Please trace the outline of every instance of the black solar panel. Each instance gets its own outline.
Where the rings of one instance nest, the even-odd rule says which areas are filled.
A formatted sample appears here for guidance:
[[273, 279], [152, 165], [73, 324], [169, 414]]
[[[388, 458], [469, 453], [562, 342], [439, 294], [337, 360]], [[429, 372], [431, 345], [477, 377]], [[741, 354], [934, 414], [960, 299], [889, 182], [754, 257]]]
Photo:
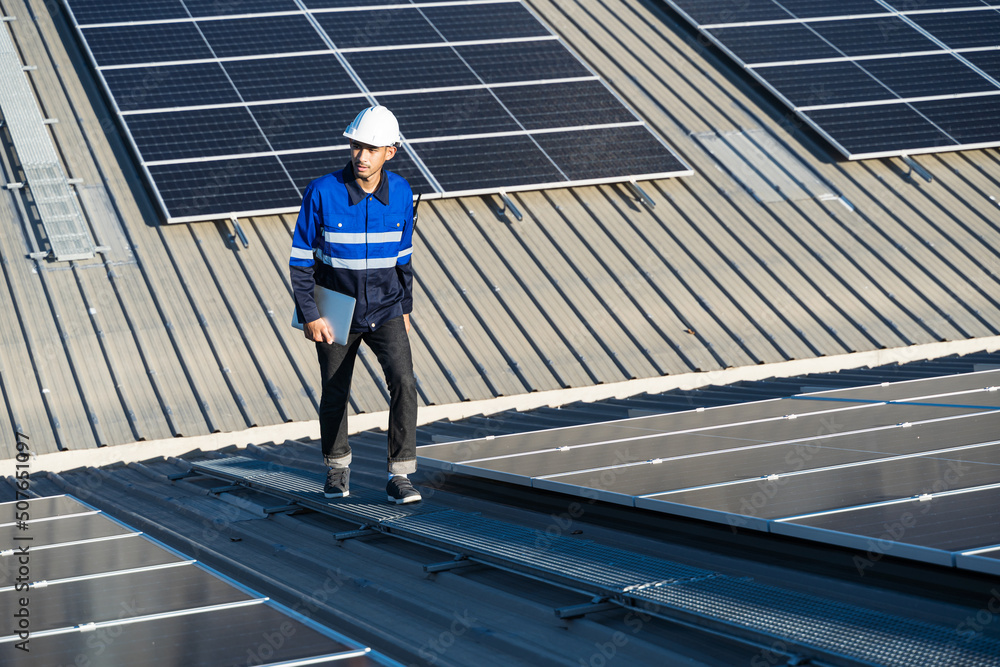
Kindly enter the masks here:
[[328, 13], [316, 15], [317, 20], [323, 29], [340, 49], [362, 49], [390, 45], [434, 43], [445, 41], [418, 8], [395, 8], [390, 9]]
[[[283, 12], [297, 11], [298, 7], [295, 0], [183, 0], [184, 5], [193, 17], [222, 16], [226, 15]], [[145, 3], [133, 3], [141, 5]]]
[[165, 210], [178, 217], [198, 217], [205, 210], [226, 212], [257, 211], [263, 212], [277, 209], [299, 194], [277, 156], [265, 156], [202, 162], [179, 162], [147, 166]]
[[105, 71], [105, 80], [121, 112], [209, 104], [232, 104], [240, 102], [240, 95], [233, 86], [225, 71], [219, 63], [202, 63], [190, 65], [139, 67]]
[[333, 99], [258, 105], [249, 108], [271, 147], [279, 151], [305, 149], [315, 146], [328, 145], [330, 137], [337, 137], [357, 114], [356, 99]]
[[435, 92], [385, 95], [380, 99], [391, 108], [396, 110], [395, 115], [411, 140], [432, 137], [440, 137], [442, 133], [451, 134], [462, 132], [469, 134], [519, 131], [520, 125], [501, 103], [504, 88], [492, 92], [482, 88], [439, 91]]
[[868, 72], [902, 97], [907, 98], [939, 95], [942, 90], [947, 90], [953, 94], [988, 92], [996, 92], [998, 88], [986, 78], [982, 76], [952, 54], [939, 54], [920, 57], [900, 59], [883, 59], [867, 60], [859, 64]]
[[[64, 0], [105, 87], [120, 112], [124, 126], [168, 222], [296, 211], [305, 185], [325, 173], [342, 168], [347, 156], [343, 130], [359, 111], [375, 103], [387, 105], [401, 121], [402, 149], [388, 167], [407, 178], [416, 192], [433, 197], [677, 176], [691, 173], [687, 165], [519, 0], [466, 0], [461, 2], [328, 0], [280, 1], [161, 0], [145, 3], [110, 0]], [[627, 153], [640, 149], [641, 159]]]
[[213, 58], [213, 53], [194, 24], [190, 23], [167, 23], [151, 25], [126, 25], [111, 27], [83, 28], [81, 33], [86, 41], [96, 63], [100, 67], [141, 63], [157, 63], [209, 59]]
[[995, 47], [1000, 45], [1000, 13], [993, 10], [969, 12], [958, 11], [936, 14], [918, 14], [912, 16], [912, 20], [919, 26], [935, 36], [951, 49], [957, 49], [981, 47]]
[[776, 0], [776, 3], [785, 9], [792, 15], [798, 18], [811, 18], [837, 16], [863, 15], [886, 12], [884, 7], [874, 0], [838, 0], [834, 3], [827, 0]]
[[[995, 514], [1000, 493], [1000, 445], [996, 435], [1000, 419], [999, 372], [995, 370], [804, 394], [786, 398], [690, 410], [602, 423], [419, 446], [420, 465], [567, 494], [752, 529], [791, 535], [868, 551], [874, 538], [890, 544], [892, 554], [947, 565], [955, 564], [962, 552], [1000, 550], [1000, 529]], [[987, 572], [1000, 572], [988, 558], [963, 565]], [[886, 539], [886, 525], [893, 526], [908, 512], [907, 527]]]
[[924, 0], [920, 2], [860, 0], [829, 2], [822, 0], [759, 0], [741, 4], [724, 1], [667, 0], [680, 13], [774, 93], [848, 159], [1000, 146], [1000, 51], [1000, 6], [975, 0]]
[[145, 0], [139, 3], [132, 0], [79, 0], [73, 3], [73, 10], [77, 20], [81, 24], [98, 24], [108, 22], [118, 22], [143, 20], [176, 19], [189, 17], [181, 0]]
[[851, 103], [885, 99], [888, 92], [886, 87], [865, 70], [860, 62], [839, 62], [809, 63], [777, 66], [759, 70], [761, 76], [766, 77], [772, 88], [795, 107]]
[[416, 145], [422, 158], [445, 190], [461, 191], [488, 188], [490, 183], [503, 182], [513, 186], [535, 184], [552, 184], [568, 181], [530, 136], [514, 135], [459, 140], [435, 141]]
[[335, 55], [330, 54], [258, 59], [225, 61], [221, 64], [245, 102], [294, 99], [301, 97], [319, 97], [341, 95], [360, 95], [361, 91]]
[[[344, 664], [361, 666], [396, 664], [359, 643], [322, 626], [222, 576], [68, 496], [3, 503], [0, 507], [13, 522], [0, 525], [0, 607], [10, 611], [0, 623], [0, 643], [5, 647], [0, 662], [11, 667], [46, 665], [182, 665], [193, 667], [246, 664], [269, 665]], [[278, 630], [282, 642], [267, 639]]]
[[147, 161], [168, 160], [180, 160], [207, 156], [255, 153], [268, 150], [267, 143], [258, 126], [246, 107], [219, 108], [137, 114], [129, 117], [129, 128], [139, 150]]
[[379, 92], [435, 88], [449, 86], [472, 86], [481, 83], [476, 75], [450, 46], [437, 46], [429, 48], [416, 48], [393, 50], [376, 50], [346, 53], [344, 57], [371, 92]]

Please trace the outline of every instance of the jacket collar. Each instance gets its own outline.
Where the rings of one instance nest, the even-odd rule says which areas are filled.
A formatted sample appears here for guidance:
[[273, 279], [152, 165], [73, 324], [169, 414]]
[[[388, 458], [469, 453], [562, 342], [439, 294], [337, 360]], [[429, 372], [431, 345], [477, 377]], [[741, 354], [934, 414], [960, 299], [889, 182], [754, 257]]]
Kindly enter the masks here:
[[[357, 183], [355, 174], [352, 163], [349, 161], [342, 171], [344, 182], [346, 186], [349, 198], [349, 203], [352, 207], [364, 200], [368, 195]], [[387, 206], [389, 202], [389, 191], [387, 173], [383, 167], [378, 186], [372, 194], [378, 201]]]

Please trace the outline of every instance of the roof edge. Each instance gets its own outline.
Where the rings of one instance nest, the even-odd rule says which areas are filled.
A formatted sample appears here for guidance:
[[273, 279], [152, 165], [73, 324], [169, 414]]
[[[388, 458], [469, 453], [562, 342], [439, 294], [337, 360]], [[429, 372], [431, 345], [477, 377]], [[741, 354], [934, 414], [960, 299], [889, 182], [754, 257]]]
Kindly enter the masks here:
[[[857, 368], [923, 361], [948, 356], [1000, 350], [1000, 336], [956, 340], [741, 367], [638, 379], [581, 387], [529, 393], [459, 403], [425, 406], [418, 409], [418, 426], [444, 420], [458, 420], [479, 415], [490, 415], [510, 410], [525, 411], [545, 407], [557, 407], [573, 403], [626, 398], [641, 394], [657, 394], [673, 390], [691, 390], [711, 385], [726, 385], [744, 381], [835, 372]], [[193, 451], [215, 451], [235, 445], [264, 444], [291, 440], [319, 438], [319, 420], [311, 420], [250, 428], [240, 431], [145, 441], [100, 448], [57, 452], [30, 457], [29, 472], [62, 472], [88, 466], [99, 467], [113, 464], [138, 462], [161, 456], [180, 456]], [[349, 416], [349, 434], [387, 428], [388, 411], [380, 411]], [[0, 475], [11, 476], [17, 471], [15, 459], [0, 461]]]

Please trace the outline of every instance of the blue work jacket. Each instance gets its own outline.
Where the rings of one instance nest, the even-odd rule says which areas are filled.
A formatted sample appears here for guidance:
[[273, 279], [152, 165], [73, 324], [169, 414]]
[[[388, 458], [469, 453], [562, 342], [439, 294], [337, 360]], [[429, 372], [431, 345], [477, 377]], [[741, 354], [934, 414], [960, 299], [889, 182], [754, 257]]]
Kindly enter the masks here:
[[295, 300], [302, 321], [309, 322], [320, 318], [313, 295], [315, 284], [355, 297], [356, 303], [351, 333], [374, 330], [390, 319], [412, 312], [412, 274], [413, 194], [408, 182], [401, 176], [384, 170], [375, 193], [366, 193], [357, 184], [352, 166], [349, 162], [344, 169], [314, 180], [306, 189], [295, 228], [289, 264]]

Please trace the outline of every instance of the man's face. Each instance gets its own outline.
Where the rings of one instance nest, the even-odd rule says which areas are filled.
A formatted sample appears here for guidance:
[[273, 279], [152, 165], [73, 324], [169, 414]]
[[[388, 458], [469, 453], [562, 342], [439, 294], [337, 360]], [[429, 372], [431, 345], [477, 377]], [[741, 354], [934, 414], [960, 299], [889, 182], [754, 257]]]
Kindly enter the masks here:
[[357, 178], [366, 181], [380, 173], [384, 162], [392, 158], [396, 152], [396, 147], [392, 146], [386, 147], [376, 147], [351, 140], [352, 164]]

